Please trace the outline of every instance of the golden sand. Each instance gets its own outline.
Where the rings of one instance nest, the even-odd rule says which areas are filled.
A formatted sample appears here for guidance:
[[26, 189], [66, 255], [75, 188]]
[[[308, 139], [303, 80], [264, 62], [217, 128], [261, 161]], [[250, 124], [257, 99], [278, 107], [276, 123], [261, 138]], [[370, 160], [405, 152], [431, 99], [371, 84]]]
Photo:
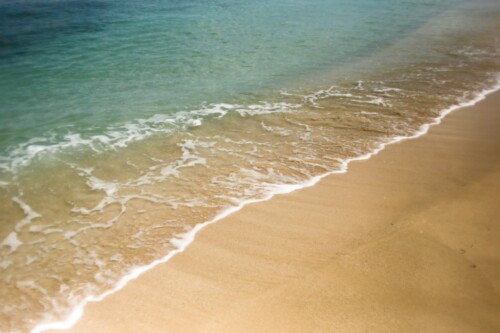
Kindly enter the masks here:
[[188, 249], [168, 262], [144, 274], [101, 302], [88, 305], [82, 318], [69, 332], [478, 332], [500, 332], [500, 93], [494, 93], [476, 106], [455, 111], [425, 136], [392, 145], [370, 160], [352, 163], [347, 174], [329, 176], [313, 187], [251, 205], [200, 232]]

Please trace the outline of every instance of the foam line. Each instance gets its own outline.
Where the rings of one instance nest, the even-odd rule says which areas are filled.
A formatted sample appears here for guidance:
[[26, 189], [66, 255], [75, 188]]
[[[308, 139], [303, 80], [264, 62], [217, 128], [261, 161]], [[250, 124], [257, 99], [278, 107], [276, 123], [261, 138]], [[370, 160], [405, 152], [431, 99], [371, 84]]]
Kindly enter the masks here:
[[178, 248], [168, 253], [165, 257], [154, 261], [147, 265], [132, 268], [127, 275], [123, 276], [116, 284], [113, 288], [97, 296], [88, 296], [81, 301], [64, 320], [60, 321], [39, 324], [30, 333], [40, 333], [49, 330], [62, 330], [71, 328], [82, 316], [85, 306], [91, 302], [98, 302], [110, 295], [122, 289], [131, 281], [137, 278], [145, 272], [161, 264], [168, 262], [173, 256], [184, 251], [194, 240], [197, 233], [204, 228], [240, 210], [247, 205], [259, 202], [267, 201], [276, 195], [289, 193], [299, 189], [310, 187], [316, 184], [322, 179], [330, 175], [343, 173], [347, 172], [349, 163], [356, 161], [367, 160], [381, 151], [387, 146], [405, 140], [414, 139], [424, 135], [429, 131], [430, 127], [441, 123], [442, 119], [452, 112], [460, 108], [472, 106], [485, 99], [487, 95], [500, 90], [500, 77], [493, 88], [484, 90], [478, 94], [471, 100], [451, 106], [441, 111], [439, 116], [430, 123], [421, 126], [415, 134], [407, 136], [397, 136], [377, 146], [372, 152], [359, 156], [343, 160], [340, 169], [328, 172], [314, 177], [303, 183], [294, 185], [285, 185], [277, 186], [275, 191], [271, 192], [264, 197], [259, 199], [252, 199], [241, 202], [236, 206], [225, 209], [210, 220], [196, 225], [189, 231], [178, 235], [170, 242]]
[[201, 126], [205, 118], [212, 116], [220, 119], [230, 112], [239, 113], [242, 117], [249, 116], [279, 113], [290, 113], [295, 111], [303, 105], [280, 102], [276, 103], [260, 102], [256, 104], [243, 105], [222, 103], [210, 105], [196, 110], [178, 112], [172, 115], [161, 114], [120, 124], [109, 125], [102, 134], [89, 136], [82, 133], [72, 133], [61, 135], [50, 134], [45, 137], [36, 137], [12, 147], [6, 156], [0, 155], [0, 169], [14, 174], [20, 169], [29, 165], [33, 161], [46, 155], [58, 153], [68, 149], [83, 148], [90, 149], [97, 153], [127, 147], [130, 143], [140, 141], [159, 133], [168, 134], [179, 128], [183, 129]]

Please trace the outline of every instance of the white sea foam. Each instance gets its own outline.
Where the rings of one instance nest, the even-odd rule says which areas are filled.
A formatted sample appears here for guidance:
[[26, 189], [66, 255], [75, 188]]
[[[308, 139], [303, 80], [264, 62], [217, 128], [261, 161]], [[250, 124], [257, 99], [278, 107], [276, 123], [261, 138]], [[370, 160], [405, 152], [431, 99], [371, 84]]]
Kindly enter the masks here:
[[0, 247], [3, 246], [8, 246], [10, 249], [10, 253], [14, 252], [20, 246], [24, 244], [24, 243], [19, 240], [15, 231], [13, 231], [0, 243]]
[[303, 102], [317, 108], [321, 108], [319, 104], [318, 105], [318, 100], [324, 99], [329, 97], [346, 98], [350, 98], [355, 96], [350, 92], [342, 92], [339, 87], [334, 85], [325, 90], [320, 90], [312, 94], [308, 95], [302, 97]]
[[[177, 248], [160, 259], [156, 260], [147, 265], [131, 268], [128, 273], [121, 278], [111, 289], [99, 295], [89, 295], [75, 305], [70, 313], [64, 320], [58, 321], [49, 320], [35, 327], [31, 332], [34, 333], [43, 332], [49, 330], [60, 330], [67, 329], [74, 325], [82, 315], [85, 306], [90, 302], [98, 302], [121, 289], [129, 282], [135, 279], [145, 272], [157, 266], [170, 260], [172, 257], [186, 249], [188, 245], [192, 243], [198, 231], [241, 209], [248, 204], [269, 200], [275, 195], [288, 193], [300, 189], [315, 185], [321, 179], [329, 175], [343, 173], [347, 172], [349, 164], [354, 161], [366, 160], [382, 151], [386, 146], [400, 141], [419, 137], [427, 133], [431, 126], [439, 124], [446, 115], [455, 110], [464, 107], [471, 106], [485, 99], [487, 95], [500, 90], [500, 79], [497, 83], [493, 88], [484, 90], [468, 101], [463, 102], [449, 107], [441, 111], [439, 116], [428, 124], [423, 125], [414, 134], [406, 136], [399, 136], [393, 137], [379, 144], [370, 152], [356, 157], [345, 159], [337, 159], [340, 165], [338, 169], [318, 175], [298, 184], [284, 184], [280, 185], [274, 184], [268, 188], [268, 192], [260, 198], [256, 199], [255, 198], [237, 201], [233, 197], [234, 206], [225, 209], [210, 220], [196, 225], [191, 229], [183, 233], [178, 234], [169, 242]], [[245, 170], [252, 173], [252, 177], [266, 177], [261, 174], [255, 175], [256, 170]], [[358, 89], [363, 89], [363, 81], [358, 82]], [[192, 143], [187, 144], [189, 147]]]
[[372, 98], [365, 103], [377, 105], [385, 107], [392, 107], [392, 105], [390, 103], [386, 102], [384, 98], [371, 95], [367, 95], [367, 97]]
[[35, 211], [27, 204], [17, 197], [13, 197], [12, 200], [13, 201], [17, 203], [23, 211], [25, 215], [25, 217], [18, 222], [16, 223], [15, 230], [19, 232], [23, 226], [30, 224], [32, 220], [41, 216], [40, 214], [39, 214]]
[[379, 115], [379, 113], [375, 112], [362, 111], [358, 112], [363, 115]]
[[402, 90], [398, 88], [388, 87], [382, 87], [380, 88], [374, 88], [374, 91], [377, 92], [381, 93], [392, 92], [399, 92]]
[[158, 114], [148, 118], [135, 120], [127, 123], [112, 125], [105, 129], [104, 133], [95, 135], [87, 135], [80, 133], [70, 133], [63, 135], [50, 134], [45, 137], [36, 137], [8, 149], [8, 154], [0, 157], [0, 169], [14, 174], [20, 169], [27, 166], [34, 160], [70, 149], [88, 148], [97, 153], [127, 147], [130, 143], [140, 141], [159, 133], [168, 134], [176, 130], [200, 126], [206, 117], [213, 117], [220, 118], [231, 112], [236, 113], [243, 117], [277, 113], [290, 113], [299, 109], [301, 105], [282, 102], [273, 103], [267, 102], [263, 102], [256, 104], [244, 105], [223, 103], [210, 105], [199, 109], [187, 112], [180, 112], [170, 115]]
[[272, 132], [284, 137], [288, 136], [293, 133], [292, 132], [291, 130], [275, 126], [271, 126], [267, 125], [263, 122], [261, 122], [261, 127], [265, 130], [269, 132]]

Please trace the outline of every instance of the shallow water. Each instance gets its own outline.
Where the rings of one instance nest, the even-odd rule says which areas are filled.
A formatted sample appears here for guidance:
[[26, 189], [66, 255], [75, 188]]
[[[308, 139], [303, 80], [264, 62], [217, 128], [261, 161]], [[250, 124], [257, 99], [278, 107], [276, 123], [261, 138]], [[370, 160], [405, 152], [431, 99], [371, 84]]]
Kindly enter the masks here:
[[159, 259], [182, 245], [184, 234], [228, 208], [301, 186], [317, 176], [345, 168], [345, 161], [371, 152], [397, 138], [416, 134], [448, 107], [473, 99], [475, 94], [498, 84], [498, 22], [500, 8], [495, 2], [425, 1], [284, 1], [251, 2], [197, 1], [136, 2], [94, 1], [50, 1], [0, 2], [1, 32], [0, 67], [0, 206], [1, 300], [0, 331], [27, 331], [39, 324], [63, 319], [89, 295], [100, 295], [135, 268]]

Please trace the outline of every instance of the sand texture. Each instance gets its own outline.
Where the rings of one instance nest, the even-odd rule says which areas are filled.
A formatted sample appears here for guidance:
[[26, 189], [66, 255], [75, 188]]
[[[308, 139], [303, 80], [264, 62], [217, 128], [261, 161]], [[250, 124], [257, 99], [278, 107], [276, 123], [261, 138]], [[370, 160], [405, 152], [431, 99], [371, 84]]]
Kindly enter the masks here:
[[380, 332], [500, 332], [500, 93], [494, 93], [475, 106], [455, 111], [422, 137], [393, 144], [369, 160], [351, 163], [348, 173], [326, 177], [315, 186], [252, 205], [202, 230], [186, 251], [143, 275], [101, 302], [88, 304], [83, 317], [69, 332]]

